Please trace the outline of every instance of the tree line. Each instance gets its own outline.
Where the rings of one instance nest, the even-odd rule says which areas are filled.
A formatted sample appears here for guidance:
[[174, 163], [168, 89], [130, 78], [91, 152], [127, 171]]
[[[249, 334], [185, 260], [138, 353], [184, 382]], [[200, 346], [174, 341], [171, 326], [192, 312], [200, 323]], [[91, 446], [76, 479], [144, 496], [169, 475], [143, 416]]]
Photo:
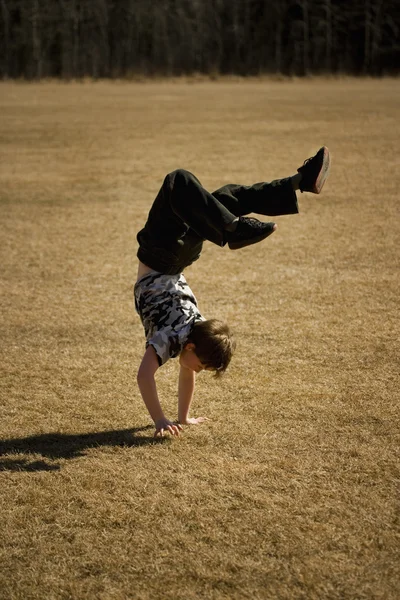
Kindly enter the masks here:
[[398, 73], [400, 64], [400, 11], [399, 0], [107, 0], [0, 0], [0, 79], [57, 77], [65, 79], [86, 77], [101, 78], [115, 78], [136, 76], [206, 74], [210, 75], [229, 74], [247, 75], [270, 74], [302, 75], [323, 73], [380, 75]]

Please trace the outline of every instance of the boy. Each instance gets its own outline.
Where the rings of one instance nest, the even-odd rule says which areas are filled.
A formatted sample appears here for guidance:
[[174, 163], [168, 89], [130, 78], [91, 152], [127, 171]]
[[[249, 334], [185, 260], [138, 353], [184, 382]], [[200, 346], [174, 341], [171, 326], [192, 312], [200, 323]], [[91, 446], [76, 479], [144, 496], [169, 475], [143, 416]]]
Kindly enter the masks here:
[[[226, 370], [235, 348], [235, 343], [227, 325], [217, 320], [205, 320], [197, 308], [197, 302], [182, 273], [184, 269], [199, 258], [204, 240], [208, 240], [219, 246], [228, 245], [232, 251], [263, 240], [275, 231], [277, 224], [243, 216], [252, 213], [272, 216], [298, 213], [296, 190], [320, 194], [329, 172], [330, 160], [328, 148], [322, 146], [316, 155], [305, 161], [294, 176], [269, 183], [259, 183], [252, 186], [227, 185], [209, 194], [194, 175], [181, 169], [167, 175], [149, 213], [146, 226], [137, 234], [139, 267], [137, 280], [134, 291], [136, 308], [145, 330], [146, 349], [138, 371], [137, 380], [142, 397], [156, 428], [154, 436], [163, 435], [165, 431], [178, 436], [183, 424], [199, 424], [204, 418], [189, 418], [189, 411], [194, 391], [196, 373], [208, 369], [219, 376]], [[180, 365], [178, 392], [178, 422], [173, 422], [166, 418], [159, 402], [154, 374], [168, 359], [178, 356]]]

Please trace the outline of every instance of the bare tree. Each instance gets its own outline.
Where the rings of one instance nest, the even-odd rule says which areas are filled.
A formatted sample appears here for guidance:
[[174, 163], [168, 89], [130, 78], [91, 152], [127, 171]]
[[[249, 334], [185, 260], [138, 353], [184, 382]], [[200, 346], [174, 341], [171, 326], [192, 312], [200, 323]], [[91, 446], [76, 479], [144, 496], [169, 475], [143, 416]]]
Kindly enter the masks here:
[[383, 13], [383, 0], [376, 0], [374, 5], [372, 15], [371, 13], [372, 18], [370, 21], [370, 50], [369, 54], [370, 66], [370, 72], [373, 74], [377, 71], [377, 60], [379, 52], [381, 40], [382, 33]]
[[39, 0], [32, 0], [31, 11], [31, 21], [32, 43], [32, 49], [34, 65], [34, 76], [39, 79], [42, 77], [43, 73], [42, 48], [41, 34], [40, 11]]
[[323, 4], [325, 12], [325, 62], [324, 67], [326, 72], [331, 72], [332, 66], [332, 58], [333, 36], [333, 17], [332, 0], [323, 0]]
[[2, 51], [1, 53], [2, 57], [2, 61], [0, 66], [1, 74], [4, 79], [8, 77], [9, 73], [10, 63], [10, 19], [9, 8], [7, 4], [6, 0], [1, 0], [1, 18], [2, 26], [1, 45]]
[[309, 7], [308, 0], [302, 0], [303, 22], [303, 74], [308, 74], [310, 69], [309, 68], [309, 49], [310, 45], [309, 32], [310, 28], [309, 27]]
[[[283, 32], [284, 21], [286, 9], [286, 2], [279, 2], [279, 0], [273, 3], [274, 17], [273, 21], [274, 29], [273, 38], [274, 36], [274, 69], [276, 73], [282, 73], [283, 67], [283, 42], [282, 38]], [[268, 5], [271, 3], [267, 0], [266, 4]]]

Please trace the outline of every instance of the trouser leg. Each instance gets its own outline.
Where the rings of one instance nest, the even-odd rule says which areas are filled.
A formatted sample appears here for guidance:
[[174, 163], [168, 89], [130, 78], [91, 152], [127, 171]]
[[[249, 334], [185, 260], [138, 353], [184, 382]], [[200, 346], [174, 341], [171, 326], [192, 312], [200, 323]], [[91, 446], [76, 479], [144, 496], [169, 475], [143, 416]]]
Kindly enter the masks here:
[[299, 213], [296, 194], [293, 188], [290, 178], [286, 178], [273, 181], [269, 183], [263, 182], [248, 186], [230, 184], [222, 187], [212, 193], [213, 197], [226, 207], [230, 212], [236, 216], [241, 216], [253, 213], [270, 216], [293, 214]]
[[174, 215], [178, 217], [201, 237], [219, 245], [224, 245], [224, 232], [226, 228], [235, 218], [228, 208], [202, 186], [199, 180], [190, 172], [181, 169], [171, 173], [165, 178], [162, 190], [164, 201], [168, 203]]
[[167, 175], [150, 212], [148, 223], [155, 227], [165, 231], [167, 226], [174, 234], [176, 226], [183, 223], [190, 227], [201, 237], [219, 245], [224, 245], [224, 231], [234, 218], [252, 213], [273, 216], [298, 213], [297, 198], [289, 178], [276, 180], [269, 183], [263, 182], [248, 186], [233, 184], [226, 185], [211, 193], [207, 191], [193, 174], [183, 169], [179, 169]]

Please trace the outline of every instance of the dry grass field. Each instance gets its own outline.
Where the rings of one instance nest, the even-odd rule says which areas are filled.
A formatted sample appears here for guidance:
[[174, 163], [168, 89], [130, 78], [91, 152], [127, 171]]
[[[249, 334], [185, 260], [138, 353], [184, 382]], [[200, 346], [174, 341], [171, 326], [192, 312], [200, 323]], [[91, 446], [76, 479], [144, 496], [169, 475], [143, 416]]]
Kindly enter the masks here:
[[[399, 397], [400, 169], [399, 154], [400, 80], [317, 80], [303, 81], [194, 81], [115, 83], [0, 84], [1, 379], [0, 458], [1, 505], [0, 600], [192, 600], [278, 599], [397, 600], [399, 592]], [[179, 439], [152, 440], [153, 429], [136, 385], [136, 371], [144, 349], [143, 329], [134, 310], [132, 292], [136, 271], [136, 234], [166, 173], [180, 167], [193, 171], [210, 191], [228, 182], [248, 184], [290, 175], [324, 143], [332, 150], [332, 172], [321, 196], [299, 194], [300, 216], [277, 217], [278, 231], [261, 244], [235, 252], [205, 244], [203, 257], [185, 272], [205, 316], [227, 319], [236, 334], [238, 349], [226, 374], [219, 382], [206, 373], [199, 375], [192, 415], [209, 417], [208, 423], [186, 428]], [[167, 415], [176, 418], [177, 360], [172, 360], [157, 373], [159, 390]]]

